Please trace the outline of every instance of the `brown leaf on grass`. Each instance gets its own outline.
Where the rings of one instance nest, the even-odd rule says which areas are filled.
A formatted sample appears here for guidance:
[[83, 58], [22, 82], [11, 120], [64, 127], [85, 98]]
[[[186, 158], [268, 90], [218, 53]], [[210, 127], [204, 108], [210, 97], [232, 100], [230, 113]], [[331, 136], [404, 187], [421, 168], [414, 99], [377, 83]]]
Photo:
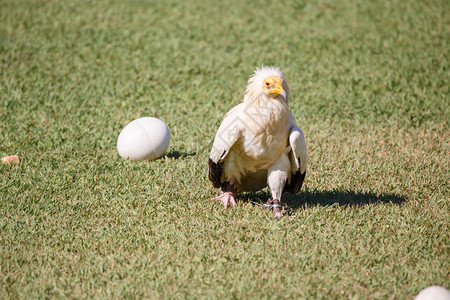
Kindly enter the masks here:
[[19, 156], [15, 155], [10, 155], [12, 156], [6, 156], [1, 159], [1, 162], [4, 164], [9, 164], [14, 162], [15, 163], [19, 163], [20, 161], [20, 160]]

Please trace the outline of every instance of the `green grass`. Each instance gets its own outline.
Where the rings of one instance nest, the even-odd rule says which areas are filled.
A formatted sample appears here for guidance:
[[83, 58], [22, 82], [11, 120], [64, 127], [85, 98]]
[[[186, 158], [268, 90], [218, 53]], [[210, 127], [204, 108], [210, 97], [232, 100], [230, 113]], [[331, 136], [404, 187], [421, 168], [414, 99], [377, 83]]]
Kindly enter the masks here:
[[[450, 177], [449, 76], [450, 5], [448, 1], [295, 1], [285, 4], [273, 1], [68, 1], [0, 0], [0, 156], [16, 154], [22, 159], [20, 165], [0, 165], [0, 298], [213, 298], [266, 299], [270, 298], [341, 299], [410, 299], [424, 287], [434, 284], [450, 287], [449, 188]], [[214, 136], [225, 112], [241, 101], [249, 74], [260, 64], [279, 64], [291, 86], [290, 106], [308, 141], [309, 167], [302, 194], [284, 197], [292, 215], [276, 221], [268, 211], [252, 206], [248, 200], [267, 196], [267, 192], [242, 196], [237, 207], [224, 211], [220, 204], [205, 201], [215, 193], [206, 178], [207, 160]], [[173, 136], [167, 156], [152, 162], [123, 161], [115, 149], [118, 133], [130, 120], [145, 116], [157, 116], [166, 122]]]

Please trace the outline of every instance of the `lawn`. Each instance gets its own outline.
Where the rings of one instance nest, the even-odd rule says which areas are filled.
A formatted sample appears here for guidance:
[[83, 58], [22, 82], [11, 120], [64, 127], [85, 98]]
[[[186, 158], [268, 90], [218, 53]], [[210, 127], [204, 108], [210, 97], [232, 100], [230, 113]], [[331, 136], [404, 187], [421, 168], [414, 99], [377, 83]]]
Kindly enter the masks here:
[[[450, 2], [445, 0], [421, 1], [325, 1], [212, 1], [0, 0], [0, 156], [19, 154], [20, 164], [0, 164], [0, 299], [61, 298], [254, 299], [410, 299], [429, 284], [450, 287], [450, 178], [449, 81]], [[283, 197], [291, 213], [277, 221], [270, 212], [252, 204], [250, 200], [267, 198], [267, 191], [239, 196], [238, 206], [224, 211], [221, 204], [206, 201], [216, 193], [207, 179], [207, 162], [213, 139], [225, 112], [242, 101], [248, 76], [261, 64], [280, 66], [291, 87], [290, 107], [308, 144], [308, 170], [302, 193]], [[120, 130], [131, 120], [146, 116], [160, 117], [171, 129], [172, 138], [168, 153], [160, 160], [139, 162], [122, 160], [115, 149]]]

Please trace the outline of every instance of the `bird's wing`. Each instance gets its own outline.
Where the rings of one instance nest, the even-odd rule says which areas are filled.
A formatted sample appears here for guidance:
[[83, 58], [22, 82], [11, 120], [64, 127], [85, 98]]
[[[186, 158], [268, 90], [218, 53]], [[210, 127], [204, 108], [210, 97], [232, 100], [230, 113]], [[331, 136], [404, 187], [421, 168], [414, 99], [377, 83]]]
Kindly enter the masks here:
[[209, 161], [208, 177], [214, 187], [219, 188], [221, 184], [222, 169], [224, 160], [231, 148], [241, 135], [243, 125], [238, 113], [242, 110], [244, 105], [243, 102], [230, 110], [225, 116], [221, 124], [215, 137], [212, 149], [210, 154]]
[[283, 192], [289, 192], [295, 194], [299, 192], [301, 188], [306, 174], [307, 154], [306, 142], [304, 136], [303, 132], [294, 124], [289, 136], [289, 141], [291, 148], [289, 155], [290, 160], [291, 164], [291, 172], [292, 172], [290, 181], [285, 186]]

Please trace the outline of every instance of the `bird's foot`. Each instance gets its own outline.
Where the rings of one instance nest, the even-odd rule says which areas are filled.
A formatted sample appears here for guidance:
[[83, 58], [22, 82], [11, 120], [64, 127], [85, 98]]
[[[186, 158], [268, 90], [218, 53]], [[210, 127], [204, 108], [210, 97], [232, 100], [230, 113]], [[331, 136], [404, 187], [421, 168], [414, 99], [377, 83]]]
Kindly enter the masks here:
[[282, 215], [282, 209], [280, 201], [276, 199], [275, 199], [271, 202], [273, 202], [272, 207], [275, 219], [276, 218], [280, 218]]
[[208, 200], [210, 201], [214, 201], [221, 200], [224, 205], [224, 208], [227, 209], [229, 204], [231, 203], [234, 206], [236, 206], [236, 202], [233, 193], [229, 192], [224, 192], [219, 196]]
[[266, 208], [272, 208], [273, 202], [272, 198], [270, 198], [262, 205]]
[[280, 201], [276, 199], [274, 200], [271, 198], [269, 198], [263, 206], [267, 208], [271, 208], [273, 210], [274, 216], [275, 218], [279, 218], [284, 214], [287, 212], [284, 208], [282, 208]]

